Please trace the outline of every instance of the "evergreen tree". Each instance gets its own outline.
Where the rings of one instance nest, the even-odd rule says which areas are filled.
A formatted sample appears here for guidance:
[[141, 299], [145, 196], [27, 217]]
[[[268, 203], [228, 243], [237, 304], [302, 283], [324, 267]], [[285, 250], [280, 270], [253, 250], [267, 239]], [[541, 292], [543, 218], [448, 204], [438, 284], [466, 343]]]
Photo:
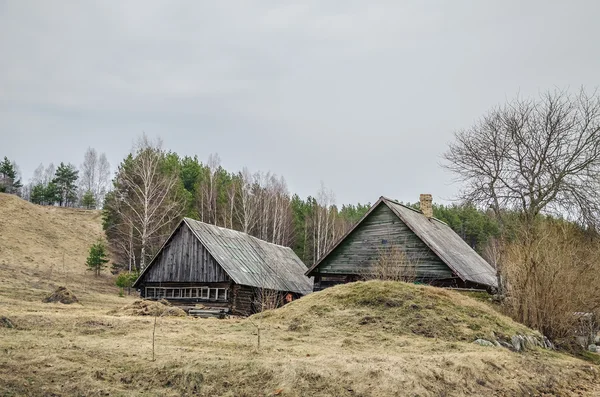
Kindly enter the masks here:
[[81, 204], [84, 208], [88, 209], [92, 209], [96, 207], [96, 201], [94, 195], [94, 194], [91, 190], [87, 190], [83, 195]]
[[16, 164], [13, 163], [5, 156], [2, 162], [0, 162], [0, 192], [3, 192], [13, 194], [18, 194], [22, 185], [21, 181], [17, 177]]
[[32, 203], [41, 205], [44, 204], [45, 200], [45, 189], [43, 185], [42, 184], [38, 184], [34, 186], [33, 185], [30, 196], [30, 200]]
[[58, 201], [60, 200], [60, 194], [59, 190], [57, 186], [54, 182], [51, 182], [45, 187], [44, 192], [44, 200], [43, 204], [49, 205], [53, 205]]
[[100, 272], [104, 269], [109, 261], [107, 255], [106, 248], [102, 242], [97, 242], [90, 247], [90, 249], [86, 264], [89, 270], [94, 272], [96, 276], [99, 276]]
[[56, 170], [55, 177], [52, 182], [56, 185], [58, 192], [58, 201], [60, 206], [68, 206], [76, 201], [77, 197], [77, 189], [76, 182], [78, 178], [78, 172], [72, 164], [65, 165], [62, 161]]

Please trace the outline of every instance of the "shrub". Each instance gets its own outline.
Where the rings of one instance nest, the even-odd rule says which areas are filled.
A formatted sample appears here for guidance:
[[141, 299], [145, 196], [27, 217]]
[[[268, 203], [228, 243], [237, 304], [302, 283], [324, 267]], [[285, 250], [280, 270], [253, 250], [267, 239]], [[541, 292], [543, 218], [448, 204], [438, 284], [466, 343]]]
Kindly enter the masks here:
[[381, 248], [374, 263], [367, 269], [363, 275], [365, 279], [375, 279], [393, 281], [414, 282], [417, 278], [417, 265], [415, 261], [407, 256], [402, 249], [395, 245], [389, 245]]
[[506, 297], [504, 307], [508, 314], [516, 320], [538, 330], [551, 339], [571, 338], [576, 335], [590, 337], [598, 330], [582, 326], [582, 318], [596, 318], [600, 309], [600, 296], [597, 292], [597, 287], [600, 283], [600, 251], [598, 238], [583, 231], [574, 224], [555, 220], [545, 220], [530, 228], [523, 228], [519, 233], [518, 238], [505, 246], [502, 261], [502, 272], [506, 282]]
[[121, 272], [117, 277], [115, 282], [116, 284], [120, 289], [120, 294], [121, 296], [124, 292], [124, 288], [131, 288], [133, 284], [138, 277], [139, 276], [139, 272], [135, 271], [133, 272]]

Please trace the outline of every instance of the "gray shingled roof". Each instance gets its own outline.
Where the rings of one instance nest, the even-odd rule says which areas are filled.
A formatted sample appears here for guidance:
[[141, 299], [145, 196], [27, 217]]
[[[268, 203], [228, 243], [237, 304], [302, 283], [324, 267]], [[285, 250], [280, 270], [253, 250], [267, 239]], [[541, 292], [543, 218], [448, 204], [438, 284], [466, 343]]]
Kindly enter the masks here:
[[304, 294], [312, 293], [313, 288], [313, 279], [304, 275], [307, 268], [291, 248], [270, 243], [256, 238], [244, 233], [208, 224], [185, 217], [184, 221], [210, 253], [236, 284], [282, 291], [289, 291]]
[[428, 218], [419, 211], [401, 204], [393, 200], [382, 197], [383, 202], [446, 264], [463, 280], [487, 286], [497, 287], [497, 280], [494, 269], [456, 233], [445, 223], [435, 218]]
[[428, 218], [420, 211], [387, 198], [381, 197], [355, 226], [350, 230], [322, 257], [308, 270], [307, 274], [313, 271], [357, 226], [377, 207], [381, 204], [386, 205], [462, 280], [471, 282], [486, 286], [497, 287], [496, 272], [489, 263], [485, 260], [445, 223], [435, 218]]

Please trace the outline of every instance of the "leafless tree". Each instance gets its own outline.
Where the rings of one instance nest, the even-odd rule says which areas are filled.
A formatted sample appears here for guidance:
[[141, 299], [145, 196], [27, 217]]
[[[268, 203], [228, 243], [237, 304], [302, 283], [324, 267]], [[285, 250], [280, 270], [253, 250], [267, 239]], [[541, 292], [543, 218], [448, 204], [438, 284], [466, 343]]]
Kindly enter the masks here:
[[539, 213], [553, 213], [575, 217], [589, 225], [598, 225], [600, 219], [600, 99], [597, 92], [589, 93], [583, 89], [574, 95], [561, 91], [549, 91], [534, 99], [516, 99], [503, 106], [493, 109], [469, 129], [458, 131], [455, 135], [455, 141], [444, 155], [447, 168], [454, 172], [464, 184], [462, 199], [473, 203], [492, 208], [498, 217], [502, 220], [502, 209], [519, 210], [527, 224], [531, 224]]
[[206, 221], [203, 215], [203, 221], [212, 224], [217, 224], [217, 197], [218, 189], [216, 177], [221, 165], [221, 160], [218, 154], [214, 153], [209, 155], [207, 163], [208, 171], [208, 180], [203, 189], [204, 197], [204, 206], [206, 209]]
[[110, 172], [110, 165], [104, 153], [99, 156], [96, 149], [89, 147], [84, 154], [84, 160], [80, 169], [80, 197], [87, 192], [91, 192], [97, 205], [101, 206], [109, 184]]
[[253, 229], [256, 223], [257, 215], [257, 199], [253, 187], [253, 178], [248, 168], [244, 167], [240, 175], [239, 195], [238, 193], [239, 200], [239, 204], [236, 208], [236, 216], [243, 232], [248, 234]]
[[139, 236], [141, 249], [140, 256], [140, 269], [144, 269], [150, 253], [149, 248], [151, 241], [161, 230], [182, 216], [184, 208], [183, 199], [178, 196], [177, 184], [178, 180], [177, 176], [166, 174], [162, 168], [164, 154], [160, 142], [154, 143], [144, 136], [138, 142], [135, 156], [128, 166], [122, 168], [117, 176], [118, 199], [121, 203], [120, 212], [126, 223], [135, 229], [136, 235]]
[[94, 148], [88, 147], [84, 155], [84, 160], [80, 170], [80, 188], [85, 192], [89, 191], [93, 193], [95, 199], [95, 190], [97, 178], [98, 156], [97, 152]]
[[108, 161], [105, 153], [102, 153], [99, 157], [98, 161], [97, 174], [97, 184], [95, 188], [96, 195], [96, 199], [99, 206], [102, 206], [105, 196], [109, 188], [110, 184], [110, 177], [111, 173], [110, 164]]
[[56, 168], [53, 163], [50, 163], [46, 169], [45, 170], [43, 176], [43, 185], [46, 186], [50, 183], [51, 183], [55, 176]]
[[317, 194], [315, 212], [316, 210], [315, 223], [315, 249], [314, 258], [317, 259], [329, 250], [329, 249], [335, 242], [332, 237], [334, 235], [335, 217], [333, 216], [335, 200], [335, 194], [331, 189], [327, 189], [324, 183], [321, 181], [321, 186]]

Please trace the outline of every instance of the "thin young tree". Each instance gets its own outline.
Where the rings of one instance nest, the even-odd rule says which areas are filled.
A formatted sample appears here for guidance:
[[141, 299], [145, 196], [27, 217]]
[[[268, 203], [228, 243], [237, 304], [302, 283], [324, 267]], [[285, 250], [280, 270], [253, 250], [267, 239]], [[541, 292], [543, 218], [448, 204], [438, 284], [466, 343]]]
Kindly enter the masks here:
[[105, 268], [107, 263], [109, 262], [108, 255], [105, 245], [101, 242], [97, 242], [90, 247], [89, 253], [88, 257], [86, 261], [86, 265], [89, 270], [94, 272], [95, 276], [99, 276], [101, 271]]

